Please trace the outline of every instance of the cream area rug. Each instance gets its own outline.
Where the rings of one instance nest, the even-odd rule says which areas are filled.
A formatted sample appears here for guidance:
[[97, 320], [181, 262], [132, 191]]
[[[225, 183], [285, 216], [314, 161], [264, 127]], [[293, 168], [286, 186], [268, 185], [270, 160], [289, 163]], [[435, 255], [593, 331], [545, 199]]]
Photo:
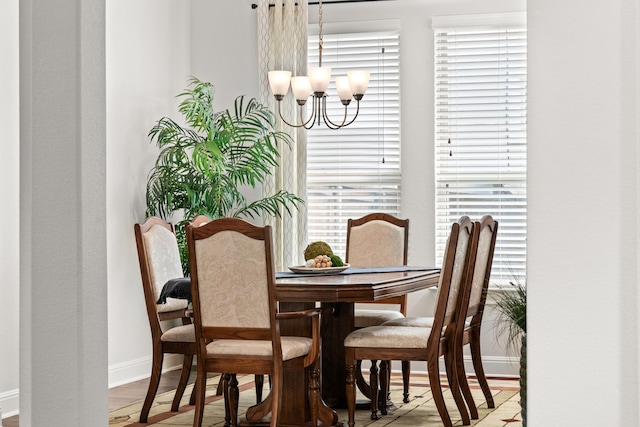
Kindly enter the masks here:
[[[440, 426], [442, 423], [432, 399], [427, 376], [412, 374], [409, 403], [402, 403], [402, 383], [400, 374], [393, 374], [391, 386], [391, 399], [396, 406], [395, 410], [377, 420], [370, 420], [370, 410], [359, 408], [356, 412], [356, 426], [380, 427], [384, 426], [401, 427]], [[479, 420], [472, 420], [471, 425], [478, 427], [521, 427], [518, 381], [510, 379], [490, 379], [489, 383], [493, 393], [496, 407], [492, 409], [487, 408], [483, 395], [476, 382], [472, 379], [470, 383], [479, 414]], [[148, 425], [138, 422], [143, 400], [111, 412], [110, 417], [110, 426], [123, 427], [153, 426], [158, 427], [189, 427], [193, 425], [193, 407], [187, 403], [193, 386], [189, 385], [185, 392], [178, 412], [171, 412], [170, 408], [174, 393], [173, 391], [157, 395], [150, 412]], [[208, 379], [206, 393], [206, 403], [203, 426], [224, 426], [224, 404], [222, 396], [215, 396], [219, 375]], [[238, 376], [240, 390], [239, 421], [243, 419], [246, 409], [256, 403], [253, 375]], [[455, 426], [462, 426], [461, 419], [450, 393], [445, 389], [445, 396], [450, 415]], [[346, 425], [347, 417], [346, 409], [338, 409], [339, 421]], [[268, 381], [265, 381], [263, 396], [269, 394]], [[447, 381], [443, 379], [443, 387]]]

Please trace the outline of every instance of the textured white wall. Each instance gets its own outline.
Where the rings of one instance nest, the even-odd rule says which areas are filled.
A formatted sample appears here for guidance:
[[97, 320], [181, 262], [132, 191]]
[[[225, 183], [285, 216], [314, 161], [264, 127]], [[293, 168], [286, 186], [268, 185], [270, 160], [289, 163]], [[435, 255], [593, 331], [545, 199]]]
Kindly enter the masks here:
[[568, 0], [534, 0], [529, 3], [529, 160], [528, 317], [530, 426], [607, 426], [638, 425], [638, 231], [638, 150], [640, 122], [639, 97], [640, 77], [640, 9], [637, 0], [593, 0], [579, 3]]
[[1, 202], [0, 221], [3, 225], [0, 229], [0, 291], [2, 306], [0, 313], [0, 341], [2, 349], [0, 353], [0, 406], [4, 417], [18, 412], [18, 382], [19, 326], [18, 322], [19, 314], [19, 196], [19, 87], [18, 0], [7, 0], [2, 3], [2, 13], [0, 13], [0, 85], [0, 127], [4, 135], [0, 139], [0, 150], [2, 154], [2, 167], [0, 167], [0, 198]]
[[[150, 331], [143, 296], [133, 228], [133, 224], [145, 220], [145, 195], [147, 176], [157, 156], [157, 148], [147, 137], [148, 132], [161, 117], [168, 116], [179, 122], [177, 95], [186, 87], [190, 73], [190, 39], [189, 34], [190, 2], [163, 0], [145, 0], [139, 1], [115, 0], [106, 2], [107, 32], [107, 212], [109, 339], [109, 384], [113, 385], [150, 375], [151, 347]], [[174, 358], [168, 356], [164, 366], [175, 364]]]

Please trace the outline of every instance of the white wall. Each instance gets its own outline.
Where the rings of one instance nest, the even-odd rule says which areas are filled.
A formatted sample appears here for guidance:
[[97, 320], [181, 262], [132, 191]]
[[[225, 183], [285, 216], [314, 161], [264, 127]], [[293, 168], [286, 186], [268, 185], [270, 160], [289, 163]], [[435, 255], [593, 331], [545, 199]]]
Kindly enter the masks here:
[[18, 12], [18, 0], [3, 1], [0, 16], [0, 88], [0, 128], [3, 134], [0, 140], [0, 151], [2, 155], [2, 165], [0, 169], [0, 198], [1, 202], [0, 217], [0, 243], [0, 292], [2, 304], [0, 311], [0, 400], [3, 417], [14, 414], [18, 411], [18, 376], [19, 330], [18, 320], [19, 316], [19, 211], [19, 109]]
[[638, 199], [638, 145], [640, 141], [640, 7], [637, 0], [593, 0], [586, 2], [563, 0], [534, 0], [529, 3], [529, 128], [528, 359], [530, 426], [640, 426], [638, 412]]
[[[177, 94], [181, 93], [186, 86], [190, 75], [190, 3], [170, 0], [143, 0], [137, 1], [116, 0], [106, 2], [107, 26], [107, 190], [109, 346], [109, 382], [111, 386], [151, 375], [151, 344], [150, 331], [143, 296], [132, 224], [145, 220], [145, 192], [147, 175], [157, 156], [157, 147], [150, 143], [147, 133], [161, 117], [167, 116], [179, 121]], [[176, 363], [175, 358], [165, 358], [165, 367]]]

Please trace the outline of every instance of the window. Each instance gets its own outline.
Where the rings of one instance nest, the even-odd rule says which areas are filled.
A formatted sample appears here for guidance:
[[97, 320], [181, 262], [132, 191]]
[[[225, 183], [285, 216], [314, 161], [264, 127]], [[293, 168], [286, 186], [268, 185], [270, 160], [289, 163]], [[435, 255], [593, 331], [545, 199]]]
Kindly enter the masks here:
[[[400, 209], [400, 164], [399, 33], [380, 33], [368, 33], [323, 35], [323, 66], [332, 67], [332, 80], [352, 69], [368, 69], [371, 73], [369, 88], [360, 103], [360, 112], [355, 122], [339, 130], [331, 130], [323, 125], [317, 125], [308, 131], [307, 170], [308, 196], [308, 241], [325, 240], [339, 256], [344, 256], [346, 247], [346, 228], [348, 218], [357, 218], [372, 212], [385, 212], [398, 216]], [[345, 110], [330, 85], [327, 110], [329, 117], [335, 122], [341, 120]], [[310, 66], [318, 65], [318, 42], [314, 37], [309, 37], [308, 60]], [[355, 113], [355, 100], [349, 107], [349, 118]]]
[[516, 280], [523, 282], [526, 274], [526, 233], [527, 211], [526, 169], [527, 117], [527, 30], [523, 20], [514, 25], [505, 22], [500, 25], [449, 26], [444, 22], [434, 20], [435, 42], [435, 143], [436, 197], [436, 255], [441, 261], [450, 224], [465, 214], [477, 221], [483, 214], [490, 214], [500, 222], [492, 273], [492, 283], [504, 283]]

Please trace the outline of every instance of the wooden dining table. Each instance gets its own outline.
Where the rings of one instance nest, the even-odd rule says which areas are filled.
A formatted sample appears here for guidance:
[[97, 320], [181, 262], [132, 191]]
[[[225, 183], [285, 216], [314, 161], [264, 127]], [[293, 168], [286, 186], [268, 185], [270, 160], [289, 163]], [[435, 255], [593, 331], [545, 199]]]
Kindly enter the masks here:
[[[321, 320], [321, 394], [326, 404], [332, 407], [344, 407], [346, 403], [346, 371], [344, 347], [344, 340], [348, 334], [354, 330], [354, 304], [360, 302], [369, 302], [409, 293], [437, 286], [439, 281], [440, 268], [401, 266], [363, 269], [351, 268], [337, 275], [278, 273], [276, 281], [277, 297], [281, 311], [295, 311], [315, 307], [318, 302], [323, 309]], [[305, 321], [281, 322], [281, 332], [285, 335], [306, 335], [310, 329], [310, 324]]]

